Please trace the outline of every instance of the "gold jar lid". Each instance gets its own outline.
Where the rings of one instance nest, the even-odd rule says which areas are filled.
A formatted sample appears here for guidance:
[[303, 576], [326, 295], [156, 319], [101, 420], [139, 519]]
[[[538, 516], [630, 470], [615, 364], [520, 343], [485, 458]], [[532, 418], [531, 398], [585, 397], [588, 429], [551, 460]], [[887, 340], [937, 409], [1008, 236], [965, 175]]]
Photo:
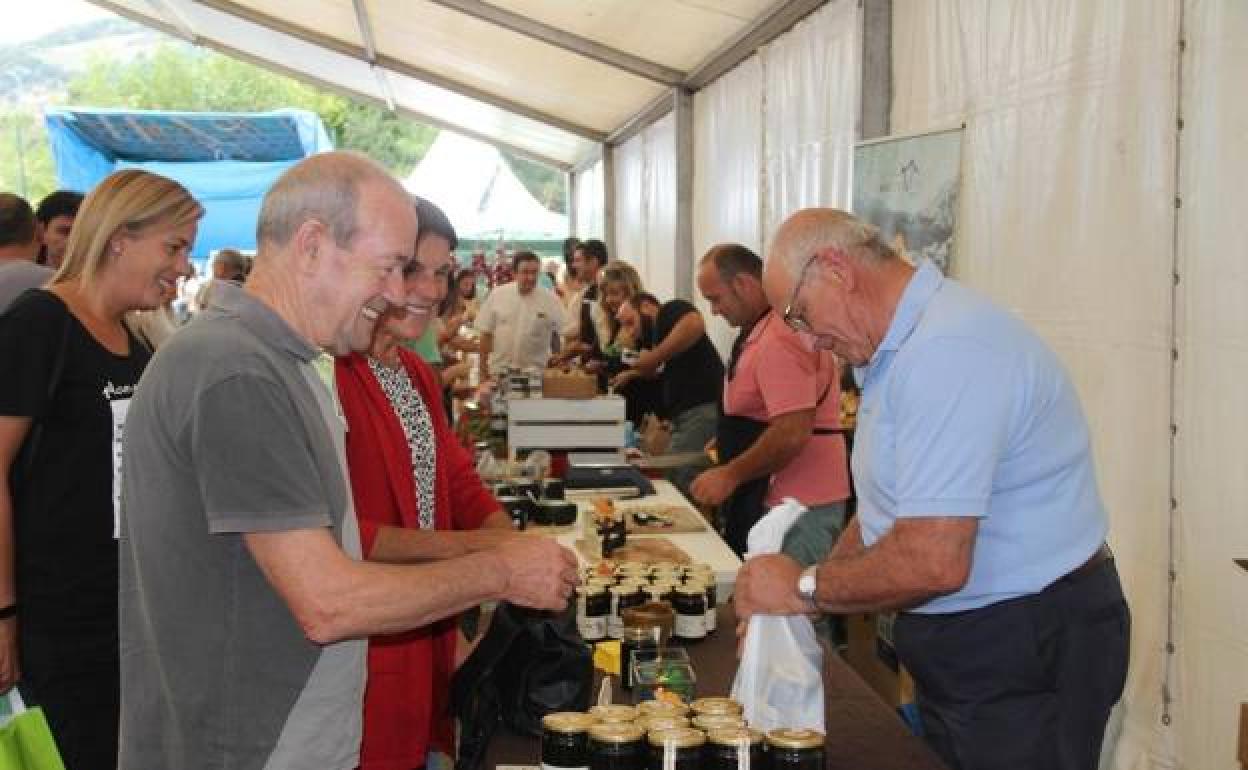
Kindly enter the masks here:
[[763, 743], [764, 737], [760, 731], [744, 727], [712, 729], [707, 734], [709, 742], [717, 745], [728, 746], [739, 746], [747, 743], [751, 745]]
[[642, 585], [626, 581], [610, 587], [610, 593], [617, 595], [634, 595], [641, 592]]
[[780, 728], [767, 733], [766, 738], [768, 744], [776, 748], [791, 749], [801, 749], [822, 748], [825, 743], [825, 737], [823, 733], [809, 729]]
[[653, 730], [648, 733], [648, 741], [652, 746], [661, 747], [671, 745], [677, 748], [691, 748], [701, 746], [706, 743], [706, 736], [702, 731], [687, 727], [680, 727], [671, 729]]
[[706, 590], [699, 584], [691, 583], [687, 583], [677, 588], [677, 595], [696, 596], [702, 596]]
[[706, 731], [717, 729], [723, 729], [745, 727], [745, 720], [739, 714], [726, 714], [705, 713], [696, 715], [693, 719], [693, 725]]
[[593, 725], [597, 724], [597, 720], [589, 714], [582, 712], [554, 712], [543, 717], [542, 724], [544, 729], [554, 732], [572, 734], [587, 732]]
[[618, 744], [637, 742], [642, 740], [644, 733], [640, 727], [631, 722], [613, 722], [595, 724], [589, 730], [590, 739], [599, 743]]
[[682, 716], [665, 715], [645, 716], [643, 715], [636, 720], [635, 724], [649, 732], [660, 730], [689, 727], [689, 720]]
[[592, 707], [588, 712], [591, 716], [604, 723], [623, 723], [632, 722], [637, 716], [637, 708], [623, 704], [607, 704]]
[[637, 709], [643, 715], [652, 717], [659, 716], [664, 716], [683, 717], [688, 713], [688, 709], [686, 705], [682, 703], [675, 703], [663, 700], [647, 700], [638, 704]]
[[719, 696], [721, 697], [706, 697], [697, 699], [692, 702], [691, 707], [695, 714], [724, 714], [738, 716], [742, 713], [743, 709], [740, 703], [731, 698]]

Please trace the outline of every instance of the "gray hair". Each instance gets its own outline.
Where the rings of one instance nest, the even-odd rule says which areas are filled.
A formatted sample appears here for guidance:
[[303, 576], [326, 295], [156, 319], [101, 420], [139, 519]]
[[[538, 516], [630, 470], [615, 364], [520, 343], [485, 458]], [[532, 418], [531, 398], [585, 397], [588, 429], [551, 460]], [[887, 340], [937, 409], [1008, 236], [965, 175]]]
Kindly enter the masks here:
[[362, 185], [370, 181], [385, 180], [402, 190], [385, 169], [365, 156], [351, 152], [329, 152], [312, 156], [301, 161], [282, 174], [264, 198], [257, 222], [257, 243], [281, 247], [287, 245], [299, 227], [309, 220], [316, 220], [326, 225], [338, 247], [347, 248], [357, 232], [359, 191]]
[[773, 237], [768, 254], [769, 260], [779, 260], [789, 273], [796, 275], [813, 255], [822, 249], [833, 248], [844, 252], [866, 264], [878, 265], [898, 258], [896, 251], [884, 241], [878, 228], [839, 209], [827, 208], [808, 208], [796, 212], [783, 222]]

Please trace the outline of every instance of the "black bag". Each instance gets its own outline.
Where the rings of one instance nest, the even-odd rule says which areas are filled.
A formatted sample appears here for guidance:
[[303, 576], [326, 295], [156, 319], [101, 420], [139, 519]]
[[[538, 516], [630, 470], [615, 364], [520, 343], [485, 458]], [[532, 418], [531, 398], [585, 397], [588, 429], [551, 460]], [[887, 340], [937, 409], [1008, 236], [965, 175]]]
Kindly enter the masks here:
[[540, 612], [500, 602], [484, 638], [455, 674], [452, 681], [452, 709], [460, 721], [461, 733], [456, 770], [477, 770], [483, 762], [488, 745], [500, 722], [519, 734], [538, 736], [542, 732], [541, 720], [547, 714], [558, 711], [585, 711], [589, 706], [593, 677], [591, 651], [577, 631], [574, 604], [562, 613]]

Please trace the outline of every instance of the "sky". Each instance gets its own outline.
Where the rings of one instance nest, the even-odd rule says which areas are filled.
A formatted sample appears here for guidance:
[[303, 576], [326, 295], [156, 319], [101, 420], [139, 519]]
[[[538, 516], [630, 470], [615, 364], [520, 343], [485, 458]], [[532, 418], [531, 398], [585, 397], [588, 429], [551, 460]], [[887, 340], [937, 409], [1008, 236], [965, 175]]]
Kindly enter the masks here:
[[20, 2], [15, 13], [6, 13], [4, 24], [0, 24], [0, 44], [12, 44], [25, 42], [62, 27], [95, 19], [114, 16], [111, 12], [102, 9], [83, 0], [39, 0], [35, 3]]

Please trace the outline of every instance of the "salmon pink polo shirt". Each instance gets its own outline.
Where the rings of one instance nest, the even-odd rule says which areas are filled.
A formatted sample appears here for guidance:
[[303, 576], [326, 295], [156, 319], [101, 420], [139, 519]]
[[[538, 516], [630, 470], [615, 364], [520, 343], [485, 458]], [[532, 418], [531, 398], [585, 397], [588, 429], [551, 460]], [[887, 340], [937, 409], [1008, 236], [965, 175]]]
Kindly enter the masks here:
[[[828, 351], [811, 352], [803, 344], [801, 339], [772, 311], [759, 320], [747, 339], [733, 377], [727, 380], [724, 392], [724, 410], [726, 414], [767, 422], [786, 414], [816, 407], [815, 428], [835, 429], [840, 427], [840, 403], [839, 372], [834, 356]], [[796, 457], [773, 475], [765, 504], [773, 507], [786, 497], [791, 497], [809, 507], [843, 500], [850, 496], [845, 436], [839, 434], [813, 434]]]

